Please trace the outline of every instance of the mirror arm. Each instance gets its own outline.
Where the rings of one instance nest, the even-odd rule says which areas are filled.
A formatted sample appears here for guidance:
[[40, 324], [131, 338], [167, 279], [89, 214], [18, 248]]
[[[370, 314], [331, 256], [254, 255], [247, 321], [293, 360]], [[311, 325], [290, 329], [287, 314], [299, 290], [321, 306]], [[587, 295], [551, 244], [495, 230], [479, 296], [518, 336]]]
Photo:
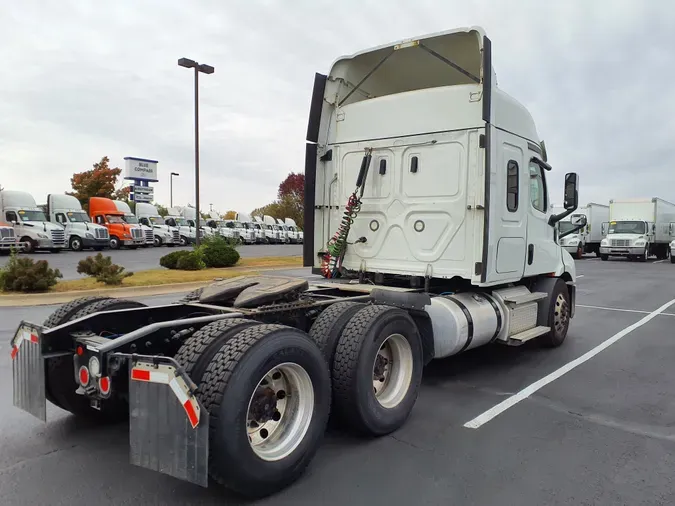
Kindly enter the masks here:
[[568, 231], [558, 235], [558, 238], [561, 239], [569, 235], [574, 233], [583, 228], [586, 224], [582, 224], [584, 225], [578, 225]]
[[566, 210], [563, 212], [559, 214], [553, 215], [549, 218], [548, 225], [553, 226], [560, 221], [574, 212], [577, 208], [575, 207], [575, 208], [570, 210]]

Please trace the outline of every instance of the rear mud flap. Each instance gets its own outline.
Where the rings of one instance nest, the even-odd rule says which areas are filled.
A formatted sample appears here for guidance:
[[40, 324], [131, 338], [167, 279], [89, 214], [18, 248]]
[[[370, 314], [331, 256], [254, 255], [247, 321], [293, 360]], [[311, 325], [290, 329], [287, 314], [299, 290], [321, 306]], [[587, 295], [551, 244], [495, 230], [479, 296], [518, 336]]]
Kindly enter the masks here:
[[173, 365], [157, 364], [132, 359], [130, 366], [129, 399], [130, 421], [130, 459], [132, 464], [169, 475], [204, 487], [208, 487], [208, 463], [209, 415], [187, 386], [186, 382]]
[[11, 349], [13, 384], [13, 405], [27, 412], [41, 420], [46, 421], [45, 365], [42, 351], [41, 334], [42, 327], [22, 321], [11, 341]]

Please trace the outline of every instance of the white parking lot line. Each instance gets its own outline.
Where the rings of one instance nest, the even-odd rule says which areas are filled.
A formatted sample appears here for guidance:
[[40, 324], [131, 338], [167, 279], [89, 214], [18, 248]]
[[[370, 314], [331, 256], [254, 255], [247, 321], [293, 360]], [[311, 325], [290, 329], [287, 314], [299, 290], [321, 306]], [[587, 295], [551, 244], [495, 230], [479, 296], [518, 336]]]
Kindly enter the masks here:
[[[598, 306], [590, 305], [586, 305], [576, 304], [576, 307], [582, 307], [580, 308], [603, 310], [612, 311], [633, 313], [644, 314], [649, 314], [652, 312], [648, 311], [631, 309], [615, 308]], [[662, 316], [675, 316], [675, 313], [670, 313], [664, 312], [659, 314]]]
[[658, 260], [656, 261], [652, 262], [655, 264], [664, 262], [666, 260]]
[[581, 278], [585, 276], [584, 274], [579, 274], [581, 275], [577, 275], [576, 278]]
[[660, 307], [654, 311], [649, 313], [637, 322], [627, 327], [614, 335], [602, 343], [576, 359], [568, 363], [496, 405], [464, 424], [465, 428], [477, 429], [505, 411], [530, 396], [537, 391], [595, 356], [634, 330], [645, 324], [663, 312], [668, 308], [675, 303], [675, 298]]

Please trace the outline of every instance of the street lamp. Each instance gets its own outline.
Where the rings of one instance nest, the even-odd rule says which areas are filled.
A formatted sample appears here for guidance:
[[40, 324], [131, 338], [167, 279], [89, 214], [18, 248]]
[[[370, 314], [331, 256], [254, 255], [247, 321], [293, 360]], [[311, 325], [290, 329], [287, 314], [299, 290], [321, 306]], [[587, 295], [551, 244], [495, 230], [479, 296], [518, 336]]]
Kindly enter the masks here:
[[196, 246], [200, 246], [200, 212], [199, 189], [199, 120], [198, 97], [198, 77], [199, 73], [211, 74], [214, 73], [214, 67], [204, 64], [199, 64], [198, 62], [185, 58], [178, 59], [178, 65], [185, 68], [194, 68], [195, 121], [195, 181], [196, 203]]
[[181, 175], [179, 173], [171, 172], [170, 175], [170, 208], [174, 207], [173, 206], [173, 195], [172, 184], [173, 176], [177, 176]]

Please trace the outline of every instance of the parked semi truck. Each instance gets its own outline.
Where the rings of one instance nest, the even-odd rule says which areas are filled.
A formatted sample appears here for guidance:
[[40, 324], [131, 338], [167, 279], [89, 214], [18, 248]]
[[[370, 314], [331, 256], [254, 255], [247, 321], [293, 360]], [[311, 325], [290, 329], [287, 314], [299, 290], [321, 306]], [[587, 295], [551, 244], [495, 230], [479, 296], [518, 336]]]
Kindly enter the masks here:
[[15, 233], [12, 225], [0, 220], [0, 255], [6, 255], [10, 253], [14, 249], [18, 249], [19, 244]]
[[109, 247], [110, 241], [108, 230], [103, 226], [92, 223], [90, 218], [83, 209], [78, 199], [74, 196], [62, 194], [48, 194], [45, 209], [45, 214], [49, 221], [63, 226], [66, 234], [66, 244], [72, 251], [80, 251], [84, 249], [93, 249], [99, 252]]
[[[576, 227], [575, 222], [581, 214], [586, 216], [587, 224], [578, 231], [567, 236], [561, 240], [561, 246], [575, 258], [580, 259], [584, 253], [594, 253], [600, 257], [600, 245], [607, 232], [605, 225], [609, 219], [609, 206], [594, 203], [590, 203], [583, 207], [579, 207], [573, 214], [562, 220], [558, 224], [558, 228], [560, 232], [566, 232]], [[564, 208], [557, 206], [552, 206], [552, 212], [556, 214], [564, 211]]]
[[259, 223], [256, 223], [250, 215], [245, 213], [239, 213], [239, 212], [235, 214], [235, 220], [241, 223], [243, 228], [245, 228], [251, 234], [253, 243], [257, 244], [261, 244], [265, 242], [265, 235], [263, 230]]
[[62, 225], [55, 223], [50, 223], [43, 210], [39, 208], [31, 194], [20, 191], [5, 190], [0, 192], [0, 207], [4, 221], [12, 225], [23, 250], [28, 253], [38, 250], [48, 250], [54, 253], [58, 253], [66, 247], [66, 233]]
[[276, 219], [268, 215], [263, 215], [263, 221], [266, 226], [266, 230], [270, 231], [270, 234], [268, 236], [269, 242], [278, 244], [285, 242], [285, 237], [282, 231], [277, 224]]
[[[189, 224], [187, 219], [184, 218], [181, 214], [181, 209], [175, 207], [169, 209], [169, 213], [165, 218], [165, 223], [170, 227], [176, 227], [179, 231], [179, 241], [181, 246], [185, 246], [196, 243], [197, 231], [196, 227]], [[200, 236], [203, 236], [203, 232]]]
[[577, 174], [565, 175], [564, 213], [551, 214], [546, 179], [550, 169], [529, 111], [497, 87], [491, 63], [491, 43], [481, 29], [470, 27], [385, 45], [338, 59], [327, 75], [316, 74], [307, 129], [304, 262], [332, 280], [321, 282], [271, 276], [242, 277], [221, 281], [187, 296], [175, 304], [147, 307], [139, 302], [101, 297], [78, 299], [62, 307], [42, 324], [22, 322], [12, 340], [14, 404], [44, 420], [46, 416], [46, 399], [78, 415], [102, 418], [129, 416], [131, 463], [205, 486], [211, 481], [246, 495], [266, 496], [296, 481], [312, 460], [323, 436], [330, 413], [344, 428], [376, 438], [401, 428], [416, 403], [425, 363], [491, 343], [516, 346], [535, 338], [548, 348], [562, 345], [575, 309], [575, 268], [573, 258], [555, 242], [555, 224], [576, 210], [578, 197]]
[[303, 232], [293, 219], [289, 218], [285, 218], [284, 221], [285, 224], [288, 228], [290, 232], [295, 233], [296, 242], [300, 244], [304, 243], [304, 236]]
[[255, 244], [255, 232], [251, 229], [249, 230], [243, 223], [237, 220], [232, 220], [228, 219], [222, 221], [223, 225], [227, 228], [233, 230], [238, 237], [238, 241], [243, 244]]
[[[191, 207], [180, 207], [181, 212], [181, 216], [186, 219], [188, 225], [192, 227], [196, 228], [196, 209]], [[206, 225], [206, 220], [200, 220], [200, 228], [203, 237], [208, 237], [213, 235], [217, 232], [210, 227]]]
[[164, 218], [160, 216], [158, 210], [154, 205], [147, 203], [137, 203], [135, 207], [135, 212], [140, 224], [152, 227], [154, 234], [155, 247], [164, 245], [172, 247], [180, 243], [180, 234], [178, 228], [166, 224]]
[[666, 259], [670, 252], [671, 230], [671, 223], [675, 222], [675, 204], [656, 197], [650, 198], [626, 199], [620, 200], [616, 199], [610, 200], [609, 213], [609, 222], [604, 224], [608, 236], [602, 240], [600, 251], [600, 258], [605, 261], [611, 256], [619, 256], [626, 257], [630, 260], [646, 261], [650, 256], [654, 255], [659, 259]]
[[91, 197], [89, 201], [89, 214], [92, 220], [96, 223], [107, 228], [110, 237], [109, 244], [111, 249], [119, 249], [122, 247], [126, 247], [130, 249], [135, 249], [143, 245], [145, 241], [142, 229], [137, 225], [129, 224], [124, 221], [124, 213], [118, 210], [113, 200], [102, 197]]
[[289, 244], [293, 243], [294, 244], [298, 243], [297, 233], [294, 228], [292, 231], [291, 228], [287, 226], [284, 220], [277, 218], [276, 220], [281, 232], [284, 239], [284, 242]]
[[144, 247], [155, 246], [155, 240], [153, 228], [145, 224], [141, 224], [136, 216], [131, 211], [131, 209], [127, 202], [116, 200], [113, 202], [118, 210], [123, 213], [123, 219], [126, 223], [139, 226], [143, 232], [144, 242]]

